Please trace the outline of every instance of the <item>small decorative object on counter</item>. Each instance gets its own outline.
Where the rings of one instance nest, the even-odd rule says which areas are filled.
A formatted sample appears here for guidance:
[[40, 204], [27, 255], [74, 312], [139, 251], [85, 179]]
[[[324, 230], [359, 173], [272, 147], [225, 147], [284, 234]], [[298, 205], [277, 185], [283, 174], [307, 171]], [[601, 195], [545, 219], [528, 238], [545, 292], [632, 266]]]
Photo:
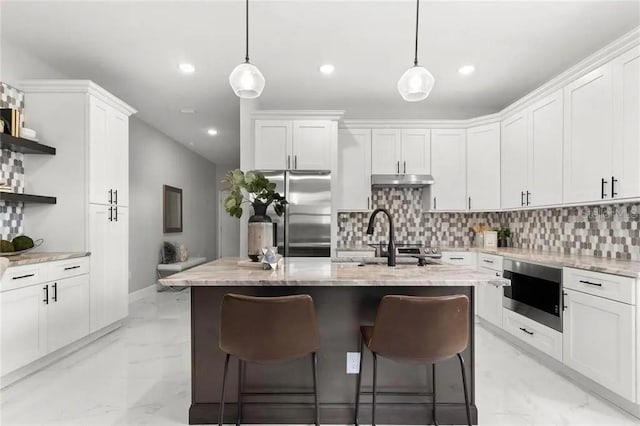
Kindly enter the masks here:
[[2, 256], [15, 256], [26, 253], [40, 246], [44, 241], [43, 239], [34, 240], [27, 236], [22, 235], [15, 237], [12, 241], [4, 240], [0, 240], [0, 252]]
[[490, 230], [490, 226], [481, 223], [473, 225], [471, 229], [474, 233], [473, 242], [473, 247], [485, 248], [485, 237], [484, 232]]
[[507, 227], [503, 226], [497, 231], [498, 235], [498, 247], [512, 247], [512, 237], [511, 230]]
[[265, 269], [270, 269], [275, 270], [282, 266], [283, 262], [283, 257], [277, 253], [277, 247], [266, 247], [261, 249], [262, 253], [262, 263]]
[[497, 243], [498, 239], [496, 231], [485, 231], [483, 232], [484, 236], [484, 248], [497, 248]]
[[231, 216], [240, 218], [243, 212], [242, 203], [251, 203], [254, 209], [254, 214], [249, 218], [248, 235], [248, 256], [252, 261], [257, 262], [262, 254], [262, 248], [276, 245], [275, 237], [276, 231], [271, 219], [267, 214], [267, 208], [272, 204], [275, 213], [280, 216], [284, 213], [287, 200], [275, 190], [276, 184], [269, 181], [264, 175], [254, 172], [243, 173], [239, 168], [228, 173], [222, 181], [224, 190], [230, 191], [225, 201], [225, 209]]

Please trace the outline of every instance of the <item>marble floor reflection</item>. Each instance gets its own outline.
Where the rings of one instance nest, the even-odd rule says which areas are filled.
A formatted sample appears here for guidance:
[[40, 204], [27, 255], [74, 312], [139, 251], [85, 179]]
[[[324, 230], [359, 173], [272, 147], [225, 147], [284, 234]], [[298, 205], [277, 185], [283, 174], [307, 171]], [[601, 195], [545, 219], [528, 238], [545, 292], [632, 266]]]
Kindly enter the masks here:
[[[0, 397], [0, 424], [4, 426], [23, 425], [186, 425], [190, 401], [189, 290], [179, 292], [155, 293], [131, 305], [127, 325], [59, 362], [3, 390]], [[477, 333], [477, 404], [480, 410], [480, 425], [639, 425], [639, 421], [604, 401], [582, 390], [567, 380], [537, 363], [522, 352], [480, 327]]]

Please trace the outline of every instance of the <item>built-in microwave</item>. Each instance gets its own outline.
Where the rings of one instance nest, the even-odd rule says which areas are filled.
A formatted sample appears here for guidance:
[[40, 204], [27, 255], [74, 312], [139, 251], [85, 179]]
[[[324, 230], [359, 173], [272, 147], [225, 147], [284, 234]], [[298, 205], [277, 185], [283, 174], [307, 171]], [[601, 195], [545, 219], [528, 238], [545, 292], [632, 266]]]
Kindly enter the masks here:
[[503, 277], [511, 280], [511, 285], [504, 287], [503, 307], [527, 317], [556, 330], [562, 332], [563, 295], [562, 280], [562, 269], [510, 259], [504, 259], [503, 266]]

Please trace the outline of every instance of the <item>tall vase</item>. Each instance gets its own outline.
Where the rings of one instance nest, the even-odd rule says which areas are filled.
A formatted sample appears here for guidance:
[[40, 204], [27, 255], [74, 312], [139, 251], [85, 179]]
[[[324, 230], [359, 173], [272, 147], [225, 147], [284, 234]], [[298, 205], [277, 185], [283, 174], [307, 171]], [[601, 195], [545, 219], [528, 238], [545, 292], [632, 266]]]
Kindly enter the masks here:
[[261, 248], [270, 247], [274, 246], [273, 235], [273, 224], [271, 219], [266, 213], [267, 205], [260, 203], [253, 203], [254, 213], [249, 219], [248, 228], [248, 256], [252, 261], [257, 262], [262, 254]]

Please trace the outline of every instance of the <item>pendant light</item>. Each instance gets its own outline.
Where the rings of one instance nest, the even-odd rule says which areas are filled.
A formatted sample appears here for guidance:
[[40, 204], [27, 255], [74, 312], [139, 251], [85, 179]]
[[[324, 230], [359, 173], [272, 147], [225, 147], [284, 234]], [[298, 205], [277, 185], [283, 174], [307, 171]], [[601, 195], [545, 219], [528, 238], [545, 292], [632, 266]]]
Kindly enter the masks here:
[[405, 101], [412, 102], [420, 101], [426, 99], [429, 95], [434, 85], [435, 80], [432, 74], [425, 68], [418, 65], [417, 55], [418, 49], [418, 34], [419, 12], [419, 0], [417, 0], [416, 15], [416, 30], [415, 47], [414, 66], [410, 68], [403, 74], [398, 82], [398, 91]]
[[265, 79], [260, 70], [249, 62], [249, 9], [248, 0], [246, 0], [246, 47], [245, 62], [240, 64], [234, 68], [229, 77], [229, 82], [233, 90], [238, 97], [246, 99], [251, 99], [259, 97], [263, 90], [265, 85]]

